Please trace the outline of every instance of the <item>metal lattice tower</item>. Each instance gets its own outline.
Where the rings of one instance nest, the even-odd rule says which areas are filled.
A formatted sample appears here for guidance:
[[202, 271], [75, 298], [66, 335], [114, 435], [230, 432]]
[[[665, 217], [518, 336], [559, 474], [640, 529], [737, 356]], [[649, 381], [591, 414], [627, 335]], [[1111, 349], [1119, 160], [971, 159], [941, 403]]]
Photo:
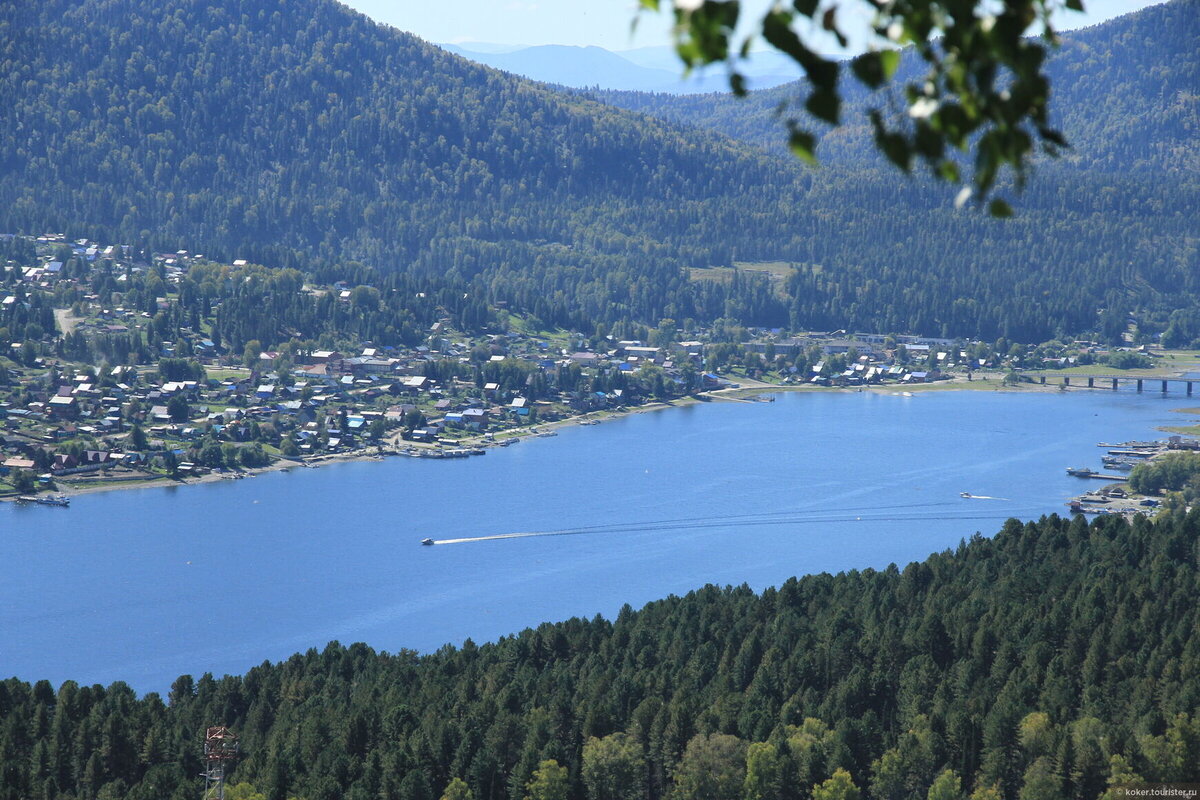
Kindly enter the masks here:
[[205, 779], [205, 787], [203, 800], [225, 800], [225, 768], [227, 763], [232, 761], [238, 756], [239, 744], [238, 737], [225, 726], [207, 728], [204, 747], [205, 770], [202, 774]]

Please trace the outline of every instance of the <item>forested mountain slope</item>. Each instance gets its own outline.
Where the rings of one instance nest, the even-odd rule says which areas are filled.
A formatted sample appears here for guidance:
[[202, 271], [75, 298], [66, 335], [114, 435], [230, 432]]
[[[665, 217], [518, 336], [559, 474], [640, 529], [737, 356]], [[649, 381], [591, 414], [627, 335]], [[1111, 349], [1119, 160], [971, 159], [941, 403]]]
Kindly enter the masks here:
[[[1063, 33], [1061, 45], [1049, 58], [1047, 72], [1052, 82], [1052, 120], [1072, 145], [1060, 162], [1074, 167], [1124, 173], [1194, 175], [1200, 168], [1200, 19], [1200, 0], [1174, 0], [1085, 29]], [[605, 102], [661, 118], [719, 132], [782, 154], [786, 149], [786, 125], [776, 109], [803, 96], [803, 84], [792, 84], [738, 98], [727, 93], [681, 96], [637, 92], [595, 91], [589, 93]], [[870, 95], [849, 76], [842, 87], [848, 92], [843, 127], [831, 133], [822, 127], [827, 139], [818, 151], [824, 161], [843, 167], [872, 167], [884, 163], [870, 146], [871, 132], [862, 110], [870, 103], [883, 103], [887, 94]], [[914, 80], [920, 65], [906, 58], [897, 79]]]
[[[322, 269], [326, 277], [356, 260], [383, 271], [444, 275], [482, 299], [589, 332], [598, 324], [729, 317], [750, 325], [861, 329], [1035, 341], [1100, 328], [1122, 331], [1125, 311], [1157, 319], [1200, 300], [1200, 273], [1193, 222], [1200, 213], [1196, 171], [1181, 169], [1173, 184], [1152, 168], [1112, 174], [1060, 165], [1040, 176], [1018, 202], [1021, 218], [1003, 224], [950, 206], [951, 190], [914, 183], [877, 167], [804, 170], [794, 162], [712, 134], [652, 119], [471, 64], [327, 0], [166, 0], [150, 5], [132, 0], [0, 0], [0, 224], [0, 230], [38, 234], [47, 229], [172, 251], [181, 247], [218, 257]], [[793, 261], [799, 269], [783, 286], [746, 276], [732, 282], [690, 280], [688, 269], [758, 260]], [[1116, 142], [1106, 104], [1092, 92], [1069, 114], [1090, 115], [1097, 139]], [[1138, 119], [1190, 117], [1194, 94], [1158, 98]], [[1106, 60], [1112, 48], [1096, 43], [1081, 69], [1087, 77], [1126, 74]], [[1157, 140], [1150, 129], [1147, 154], [1186, 154], [1192, 139]], [[822, 144], [859, 150], [853, 126]], [[1161, 36], [1127, 36], [1131, 44], [1152, 50]], [[1180, 56], [1182, 81], [1194, 67], [1194, 52]], [[1172, 62], [1162, 61], [1163, 81], [1175, 82]]]
[[[821, 176], [807, 200], [827, 224], [807, 254], [813, 263], [838, 269], [803, 277], [791, 292], [793, 317], [819, 319], [836, 326], [846, 319], [861, 321], [871, 308], [889, 324], [903, 326], [904, 318], [887, 315], [886, 309], [904, 308], [914, 329], [954, 331], [975, 317], [982, 332], [1050, 333], [1054, 317], [1065, 332], [1086, 327], [1100, 306], [1109, 309], [1101, 329], [1130, 311], [1140, 311], [1147, 330], [1159, 329], [1168, 309], [1194, 306], [1200, 252], [1186, 220], [1200, 215], [1200, 6], [1198, 0], [1174, 0], [1091, 28], [1064, 34], [1062, 47], [1049, 58], [1053, 119], [1072, 145], [1059, 160], [1042, 159], [1025, 191], [1013, 197], [1020, 217], [1002, 226], [948, 212], [947, 190], [924, 179], [905, 182], [875, 152], [863, 109], [886, 102], [886, 94], [872, 96], [848, 78], [842, 126], [832, 131], [817, 125]], [[680, 97], [629, 92], [591, 92], [593, 97], [652, 116], [722, 133], [783, 154], [787, 131], [777, 111], [781, 104], [799, 106], [804, 89], [792, 84], [738, 98], [725, 94]], [[891, 284], [901, 283], [922, 299], [910, 305], [896, 299]], [[1004, 308], [1002, 285], [1028, 302], [1021, 307]], [[948, 293], [944, 302], [923, 287], [926, 280]], [[905, 60], [899, 77], [914, 76], [917, 65]]]
[[[568, 288], [586, 296], [588, 276], [635, 271], [621, 279], [627, 294], [640, 277], [666, 293], [684, 265], [726, 263], [738, 242], [765, 257], [774, 253], [716, 213], [732, 206], [780, 223], [802, 173], [719, 137], [694, 135], [478, 66], [326, 0], [172, 0], [151, 4], [127, 0], [30, 3], [8, 0], [1, 5], [5, 105], [0, 142], [0, 228], [30, 232], [63, 229], [112, 241], [151, 242], [162, 250], [184, 247], [218, 257], [245, 257], [273, 265], [357, 259], [381, 268], [465, 275], [571, 269]], [[649, 318], [653, 309], [641, 306], [628, 312]], [[548, 299], [558, 287], [537, 285]]]
[[[538, 627], [489, 645], [449, 648], [427, 656], [376, 654], [364, 645], [331, 646], [232, 677], [179, 678], [168, 698], [137, 698], [128, 688], [0, 682], [0, 798], [187, 798], [196, 795], [202, 730], [226, 723], [242, 737], [243, 755], [232, 781], [251, 783], [270, 797], [431, 800], [458, 777], [478, 800], [567, 797], [624, 800], [801, 800], [842, 769], [873, 798], [963, 797], [1098, 798], [1111, 780], [1197, 781], [1200, 777], [1200, 609], [1197, 605], [1200, 510], [1152, 521], [1137, 519], [1010, 521], [993, 540], [980, 538], [905, 568], [806, 577], [763, 592], [713, 587], [622, 612], [615, 621], [577, 619]], [[558, 793], [535, 794], [525, 787], [548, 758], [563, 766]], [[946, 792], [957, 777], [965, 794]]]

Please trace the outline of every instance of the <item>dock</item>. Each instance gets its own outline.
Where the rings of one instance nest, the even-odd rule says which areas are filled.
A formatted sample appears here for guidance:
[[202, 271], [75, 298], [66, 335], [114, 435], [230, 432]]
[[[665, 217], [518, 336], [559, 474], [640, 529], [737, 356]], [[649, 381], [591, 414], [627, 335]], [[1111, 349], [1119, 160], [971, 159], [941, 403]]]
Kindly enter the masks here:
[[1102, 474], [1089, 469], [1072, 468], [1068, 468], [1067, 473], [1075, 477], [1097, 479], [1106, 480], [1112, 482], [1126, 482], [1129, 476], [1118, 475]]

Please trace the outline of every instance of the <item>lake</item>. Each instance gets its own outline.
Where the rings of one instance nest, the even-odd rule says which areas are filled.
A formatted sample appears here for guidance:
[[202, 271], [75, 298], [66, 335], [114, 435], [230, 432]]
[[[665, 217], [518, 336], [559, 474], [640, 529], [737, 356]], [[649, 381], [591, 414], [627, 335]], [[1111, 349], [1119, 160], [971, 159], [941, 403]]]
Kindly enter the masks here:
[[[938, 391], [908, 397], [870, 393], [782, 393], [774, 403], [714, 402], [631, 416], [459, 460], [392, 459], [293, 471], [213, 484], [102, 493], [76, 497], [68, 509], [0, 504], [0, 676], [100, 684], [122, 679], [140, 691], [165, 691], [178, 674], [235, 673], [329, 641], [364, 641], [378, 650], [429, 650], [470, 637], [480, 643], [544, 621], [603, 614], [711, 583], [767, 587], [794, 575], [909, 563], [979, 532], [990, 535], [1009, 517], [1030, 518], [1065, 510], [1064, 502], [1090, 483], [1064, 474], [1067, 466], [1099, 466], [1098, 441], [1159, 438], [1155, 426], [1176, 422], [1181, 398], [1129, 392], [1014, 393]], [[560, 533], [423, 547], [419, 540], [483, 537], [522, 532]], [[963, 499], [961, 491], [995, 499]]]

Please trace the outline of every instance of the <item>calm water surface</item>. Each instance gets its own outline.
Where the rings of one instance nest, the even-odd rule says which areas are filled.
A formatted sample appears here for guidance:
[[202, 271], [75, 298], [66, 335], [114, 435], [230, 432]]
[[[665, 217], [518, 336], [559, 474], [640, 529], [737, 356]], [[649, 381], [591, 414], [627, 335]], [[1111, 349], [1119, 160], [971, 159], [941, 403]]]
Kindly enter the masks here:
[[[872, 394], [786, 394], [774, 403], [712, 403], [634, 416], [492, 451], [486, 457], [438, 462], [403, 458], [263, 475], [252, 480], [83, 495], [68, 510], [0, 504], [0, 676], [105, 683], [122, 679], [141, 691], [164, 691], [179, 674], [231, 673], [336, 639], [393, 651], [491, 639], [543, 621], [602, 614], [711, 583], [764, 587], [807, 573], [908, 563], [980, 531], [989, 536], [1010, 516], [1031, 518], [1056, 511], [1085, 484], [1063, 472], [1066, 466], [1100, 465], [1097, 441], [1154, 438], [1182, 400], [1125, 392], [1009, 395], [986, 392], [935, 392], [907, 398]], [[574, 529], [584, 533], [420, 547], [421, 540]], [[999, 499], [960, 499], [961, 491]]]

